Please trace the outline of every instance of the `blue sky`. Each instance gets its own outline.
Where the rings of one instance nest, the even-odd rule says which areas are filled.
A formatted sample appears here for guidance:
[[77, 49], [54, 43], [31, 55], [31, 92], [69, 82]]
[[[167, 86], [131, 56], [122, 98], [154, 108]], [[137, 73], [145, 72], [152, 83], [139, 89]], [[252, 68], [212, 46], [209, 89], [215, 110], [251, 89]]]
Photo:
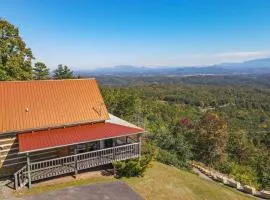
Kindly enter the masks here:
[[54, 68], [60, 63], [66, 64], [74, 69], [86, 69], [118, 65], [157, 66], [176, 66], [205, 65], [224, 62], [237, 62], [255, 58], [270, 57], [270, 0], [180, 0], [176, 1], [164, 0], [155, 0], [151, 1], [143, 0], [99, 0], [95, 1], [85, 0], [46, 0], [42, 1], [36, 0], [0, 0], [0, 17], [4, 18], [19, 27], [22, 36], [35, 55], [37, 61], [44, 61], [49, 67]]

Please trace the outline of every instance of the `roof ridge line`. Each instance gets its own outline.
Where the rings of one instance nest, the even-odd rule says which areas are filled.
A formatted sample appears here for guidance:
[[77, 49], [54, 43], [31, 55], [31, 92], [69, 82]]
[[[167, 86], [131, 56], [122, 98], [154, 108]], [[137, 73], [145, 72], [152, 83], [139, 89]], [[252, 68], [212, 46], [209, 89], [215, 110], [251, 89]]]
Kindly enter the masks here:
[[19, 82], [52, 82], [56, 81], [54, 82], [63, 81], [75, 81], [79, 80], [77, 81], [82, 80], [82, 81], [85, 80], [96, 80], [96, 78], [94, 77], [92, 78], [88, 78], [74, 79], [76, 78], [72, 79], [55, 79], [39, 80], [32, 80], [34, 79], [30, 80], [18, 80], [4, 81], [0, 81], [0, 83], [4, 83]]

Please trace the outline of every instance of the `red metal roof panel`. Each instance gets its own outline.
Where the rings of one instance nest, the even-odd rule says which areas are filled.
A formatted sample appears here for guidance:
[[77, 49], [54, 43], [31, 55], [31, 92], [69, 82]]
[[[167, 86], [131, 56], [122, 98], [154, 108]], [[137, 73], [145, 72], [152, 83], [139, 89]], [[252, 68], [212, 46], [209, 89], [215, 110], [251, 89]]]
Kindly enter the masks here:
[[93, 141], [102, 139], [111, 138], [134, 134], [144, 132], [144, 130], [139, 128], [133, 128], [117, 124], [107, 123], [97, 123], [95, 124], [90, 124], [78, 126], [48, 130], [26, 133], [22, 133], [18, 135], [19, 147], [19, 152], [28, 152], [57, 147]]

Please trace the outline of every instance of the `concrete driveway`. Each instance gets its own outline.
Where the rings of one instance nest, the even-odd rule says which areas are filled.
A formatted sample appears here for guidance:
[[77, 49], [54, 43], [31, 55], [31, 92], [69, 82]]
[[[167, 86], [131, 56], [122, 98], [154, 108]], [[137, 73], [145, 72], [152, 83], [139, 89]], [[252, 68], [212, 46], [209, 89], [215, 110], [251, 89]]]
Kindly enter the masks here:
[[31, 196], [24, 198], [27, 200], [142, 200], [142, 198], [126, 184], [122, 182], [113, 182], [109, 183], [103, 183], [87, 185], [87, 186], [70, 187], [60, 190], [37, 195]]

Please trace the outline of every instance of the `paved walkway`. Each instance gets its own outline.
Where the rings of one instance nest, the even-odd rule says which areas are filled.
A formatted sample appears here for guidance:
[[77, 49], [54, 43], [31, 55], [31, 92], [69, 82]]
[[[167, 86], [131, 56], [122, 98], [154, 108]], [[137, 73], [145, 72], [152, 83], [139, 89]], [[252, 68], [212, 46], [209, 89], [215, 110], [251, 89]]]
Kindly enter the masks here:
[[73, 187], [69, 187], [62, 190], [59, 190], [41, 194], [27, 197], [25, 197], [25, 200], [51, 200], [55, 199], [60, 200], [142, 200], [142, 198], [126, 184], [122, 182], [113, 182], [111, 183], [105, 183], [93, 184], [85, 186]]
[[12, 183], [11, 181], [7, 179], [8, 180], [1, 180], [0, 183], [0, 200], [24, 200], [21, 198], [17, 197], [16, 198], [13, 194], [14, 189], [9, 187], [8, 185], [11, 185]]

